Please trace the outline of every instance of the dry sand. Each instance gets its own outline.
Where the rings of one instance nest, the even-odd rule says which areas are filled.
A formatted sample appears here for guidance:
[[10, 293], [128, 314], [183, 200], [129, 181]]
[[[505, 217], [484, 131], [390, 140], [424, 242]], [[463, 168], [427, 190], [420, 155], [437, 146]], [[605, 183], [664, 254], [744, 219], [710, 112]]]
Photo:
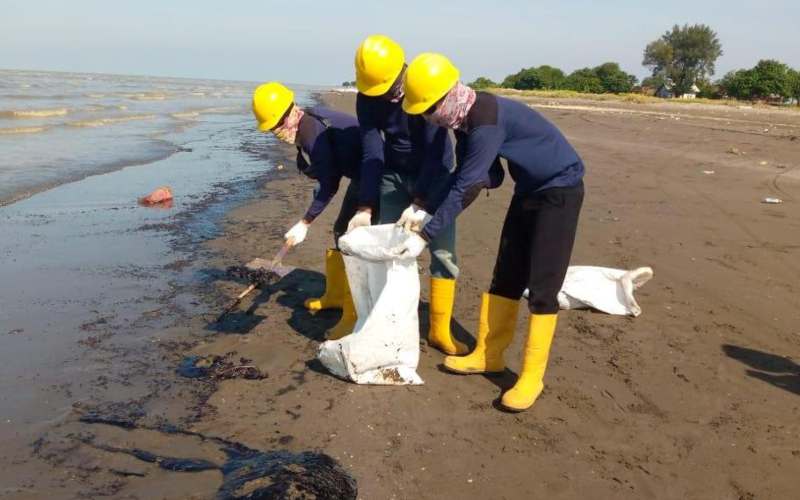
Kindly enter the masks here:
[[[800, 167], [800, 114], [683, 108], [679, 115], [640, 105], [616, 113], [606, 104], [549, 102], [540, 110], [566, 133], [587, 163], [587, 194], [572, 263], [627, 268], [652, 265], [656, 277], [637, 294], [645, 313], [636, 320], [584, 311], [562, 312], [543, 395], [532, 410], [516, 415], [499, 412], [492, 403], [514, 382], [523, 335], [518, 335], [507, 356], [511, 368], [503, 377], [455, 376], [441, 372], [442, 354], [423, 345], [419, 372], [427, 384], [420, 387], [369, 387], [347, 384], [324, 373], [312, 360], [325, 328], [336, 322], [336, 313], [311, 315], [301, 308], [303, 299], [322, 289], [322, 275], [309, 273], [258, 304], [246, 335], [225, 335], [210, 339], [197, 352], [236, 352], [258, 361], [271, 375], [266, 381], [225, 381], [208, 402], [216, 410], [198, 423], [197, 428], [263, 447], [278, 432], [293, 450], [321, 448], [339, 459], [357, 476], [362, 498], [793, 498], [798, 494], [800, 465], [800, 364], [800, 296], [797, 292], [800, 273], [800, 186], [793, 178]], [[500, 227], [513, 188], [508, 179], [501, 188], [481, 197], [459, 218], [458, 251], [461, 266], [454, 326], [462, 339], [470, 341], [476, 327], [480, 294], [490, 282]], [[267, 184], [262, 199], [233, 213], [227, 234], [211, 245], [224, 255], [219, 264], [242, 261], [277, 250], [281, 234], [303, 213], [312, 185], [296, 175]], [[323, 249], [329, 245], [338, 199], [313, 226], [309, 239], [286, 260], [301, 269], [322, 271]], [[353, 111], [353, 95], [327, 95], [330, 105]], [[423, 266], [421, 319], [426, 317], [427, 278]], [[766, 196], [783, 198], [781, 206], [760, 203]], [[219, 285], [231, 295], [231, 284]]]

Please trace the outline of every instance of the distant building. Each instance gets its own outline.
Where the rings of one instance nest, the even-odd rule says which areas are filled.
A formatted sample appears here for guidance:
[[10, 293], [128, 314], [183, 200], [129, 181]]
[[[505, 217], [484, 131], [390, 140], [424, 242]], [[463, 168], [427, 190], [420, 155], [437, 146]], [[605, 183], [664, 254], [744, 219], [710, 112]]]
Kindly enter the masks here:
[[673, 86], [670, 82], [666, 82], [659, 87], [656, 91], [655, 96], [661, 98], [668, 99], [672, 98], [689, 99], [695, 99], [700, 91], [699, 87], [695, 84], [693, 84], [689, 92], [688, 92], [676, 97], [673, 91]]
[[699, 87], [695, 84], [693, 84], [690, 90], [690, 92], [684, 94], [679, 98], [686, 99], [694, 99], [700, 92], [700, 91]]

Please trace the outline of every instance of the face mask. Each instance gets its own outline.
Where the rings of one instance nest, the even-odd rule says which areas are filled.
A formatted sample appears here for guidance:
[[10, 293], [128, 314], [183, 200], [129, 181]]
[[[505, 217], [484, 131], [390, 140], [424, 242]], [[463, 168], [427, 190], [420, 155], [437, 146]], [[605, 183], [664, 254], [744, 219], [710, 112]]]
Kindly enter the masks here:
[[304, 114], [303, 110], [298, 106], [294, 105], [289, 114], [284, 120], [282, 125], [279, 126], [272, 130], [275, 136], [280, 140], [289, 144], [295, 144], [296, 135], [299, 128], [300, 121]]
[[438, 126], [454, 129], [458, 129], [463, 130], [466, 124], [466, 118], [476, 98], [476, 94], [474, 90], [458, 81], [455, 85], [438, 104], [433, 113], [423, 115], [427, 121]]

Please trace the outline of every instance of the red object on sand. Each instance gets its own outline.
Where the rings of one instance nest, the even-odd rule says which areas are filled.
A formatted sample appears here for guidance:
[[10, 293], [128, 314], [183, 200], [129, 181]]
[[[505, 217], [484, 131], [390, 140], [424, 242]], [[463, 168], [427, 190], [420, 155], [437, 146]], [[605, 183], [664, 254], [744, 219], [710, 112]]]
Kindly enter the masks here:
[[168, 203], [172, 201], [173, 197], [170, 187], [163, 186], [156, 189], [148, 195], [142, 198], [140, 198], [139, 202], [144, 205], [163, 205]]

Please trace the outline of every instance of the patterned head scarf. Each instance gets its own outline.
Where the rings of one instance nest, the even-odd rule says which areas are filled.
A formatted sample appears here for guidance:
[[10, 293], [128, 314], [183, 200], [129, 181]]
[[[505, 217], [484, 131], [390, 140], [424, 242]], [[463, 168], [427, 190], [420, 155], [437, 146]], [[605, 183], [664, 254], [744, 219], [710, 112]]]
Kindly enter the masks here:
[[304, 114], [304, 111], [298, 105], [293, 105], [292, 109], [283, 121], [284, 123], [272, 130], [273, 132], [278, 139], [289, 144], [295, 144], [296, 135], [299, 128], [300, 121]]
[[476, 94], [473, 89], [457, 81], [454, 87], [450, 90], [440, 102], [433, 113], [423, 115], [426, 120], [436, 125], [452, 129], [457, 129], [464, 130], [467, 115], [476, 99]]

